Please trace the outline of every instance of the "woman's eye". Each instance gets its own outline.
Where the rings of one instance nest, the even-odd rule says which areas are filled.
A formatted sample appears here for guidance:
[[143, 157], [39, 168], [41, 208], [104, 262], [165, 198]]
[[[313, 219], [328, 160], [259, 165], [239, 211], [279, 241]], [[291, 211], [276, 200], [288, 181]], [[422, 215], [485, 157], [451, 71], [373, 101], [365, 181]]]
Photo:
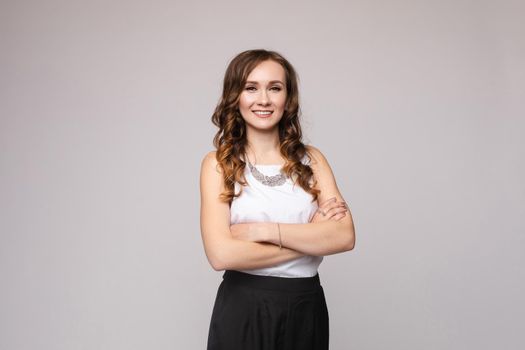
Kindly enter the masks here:
[[[253, 86], [249, 86], [249, 87], [244, 88], [249, 91], [252, 91], [257, 89]], [[281, 91], [282, 89], [280, 87], [276, 86], [271, 88], [272, 90]]]

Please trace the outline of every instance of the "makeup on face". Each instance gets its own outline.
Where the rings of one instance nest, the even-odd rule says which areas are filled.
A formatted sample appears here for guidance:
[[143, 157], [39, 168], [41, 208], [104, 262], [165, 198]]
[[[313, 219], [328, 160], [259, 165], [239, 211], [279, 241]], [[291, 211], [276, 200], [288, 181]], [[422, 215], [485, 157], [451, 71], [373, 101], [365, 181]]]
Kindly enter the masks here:
[[272, 61], [264, 61], [254, 68], [248, 77], [240, 97], [239, 108], [246, 121], [249, 123], [249, 119], [255, 117], [255, 120], [271, 120], [280, 119], [284, 111], [284, 107], [286, 102], [285, 77], [284, 69], [279, 63]]

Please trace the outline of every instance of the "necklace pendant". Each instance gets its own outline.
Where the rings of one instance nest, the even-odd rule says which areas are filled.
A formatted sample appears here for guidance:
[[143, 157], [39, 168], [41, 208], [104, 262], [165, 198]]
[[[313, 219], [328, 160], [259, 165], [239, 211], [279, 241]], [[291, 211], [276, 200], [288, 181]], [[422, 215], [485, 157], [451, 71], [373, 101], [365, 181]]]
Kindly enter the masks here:
[[264, 185], [271, 187], [279, 186], [284, 184], [286, 182], [286, 178], [287, 178], [285, 174], [281, 172], [280, 174], [269, 176], [263, 174], [253, 165], [248, 161], [248, 164], [254, 178], [260, 182]]

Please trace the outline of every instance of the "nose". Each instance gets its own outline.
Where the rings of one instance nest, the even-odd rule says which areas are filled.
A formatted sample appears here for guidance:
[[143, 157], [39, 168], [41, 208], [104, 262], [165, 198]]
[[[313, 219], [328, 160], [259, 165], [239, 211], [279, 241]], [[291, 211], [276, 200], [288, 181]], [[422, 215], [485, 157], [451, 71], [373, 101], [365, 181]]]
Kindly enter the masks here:
[[265, 89], [261, 89], [261, 94], [259, 98], [259, 104], [263, 105], [267, 105], [269, 104], [269, 100], [267, 92]]

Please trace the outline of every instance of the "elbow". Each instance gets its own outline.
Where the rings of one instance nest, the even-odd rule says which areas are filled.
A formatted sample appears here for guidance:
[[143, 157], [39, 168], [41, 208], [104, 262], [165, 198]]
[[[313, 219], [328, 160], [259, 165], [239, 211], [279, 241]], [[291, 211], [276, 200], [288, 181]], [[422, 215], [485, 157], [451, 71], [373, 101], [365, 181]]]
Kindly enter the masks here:
[[348, 251], [353, 250], [355, 246], [355, 237], [351, 237], [353, 238], [349, 240], [349, 243], [348, 241], [345, 247], [345, 250]]
[[225, 268], [223, 264], [219, 261], [215, 259], [213, 260], [209, 260], [210, 264], [215, 271], [221, 271], [225, 270]]
[[231, 267], [233, 263], [228, 257], [232, 256], [226, 252], [225, 249], [221, 249], [211, 254], [211, 255], [209, 260], [210, 264], [215, 271], [223, 271], [227, 269], [231, 269]]
[[350, 251], [354, 249], [355, 243], [353, 240], [349, 240], [349, 241], [344, 243], [344, 244], [340, 250], [339, 252], [345, 252]]
[[209, 262], [212, 267], [215, 271], [224, 271], [226, 268], [227, 270], [227, 264], [222, 257], [215, 255], [209, 259]]
[[231, 262], [229, 257], [232, 255], [228, 253], [229, 249], [229, 241], [213, 240], [206, 241], [204, 246], [207, 259], [211, 267], [216, 271], [223, 271], [226, 269], [228, 269]]
[[212, 263], [212, 267], [214, 270], [220, 272], [218, 271], [223, 271], [226, 269], [220, 265], [213, 265]]
[[354, 249], [355, 245], [355, 231], [352, 229], [348, 235], [347, 233], [347, 237], [345, 241], [344, 247], [345, 251], [350, 251]]
[[225, 269], [224, 264], [222, 259], [218, 253], [217, 251], [213, 251], [209, 249], [206, 249], [206, 256], [208, 261], [212, 268], [216, 271], [221, 271]]
[[348, 221], [344, 222], [338, 222], [338, 235], [339, 239], [338, 240], [337, 253], [340, 253], [348, 251], [353, 250], [355, 245], [355, 233], [354, 226], [352, 221]]
[[355, 245], [355, 236], [353, 228], [347, 229], [349, 228], [341, 228], [341, 231], [338, 232], [337, 240], [332, 241], [329, 247], [323, 247], [320, 251], [319, 249], [314, 252], [308, 254], [312, 255], [319, 256], [324, 256], [333, 254], [342, 253], [348, 251], [353, 250]]

